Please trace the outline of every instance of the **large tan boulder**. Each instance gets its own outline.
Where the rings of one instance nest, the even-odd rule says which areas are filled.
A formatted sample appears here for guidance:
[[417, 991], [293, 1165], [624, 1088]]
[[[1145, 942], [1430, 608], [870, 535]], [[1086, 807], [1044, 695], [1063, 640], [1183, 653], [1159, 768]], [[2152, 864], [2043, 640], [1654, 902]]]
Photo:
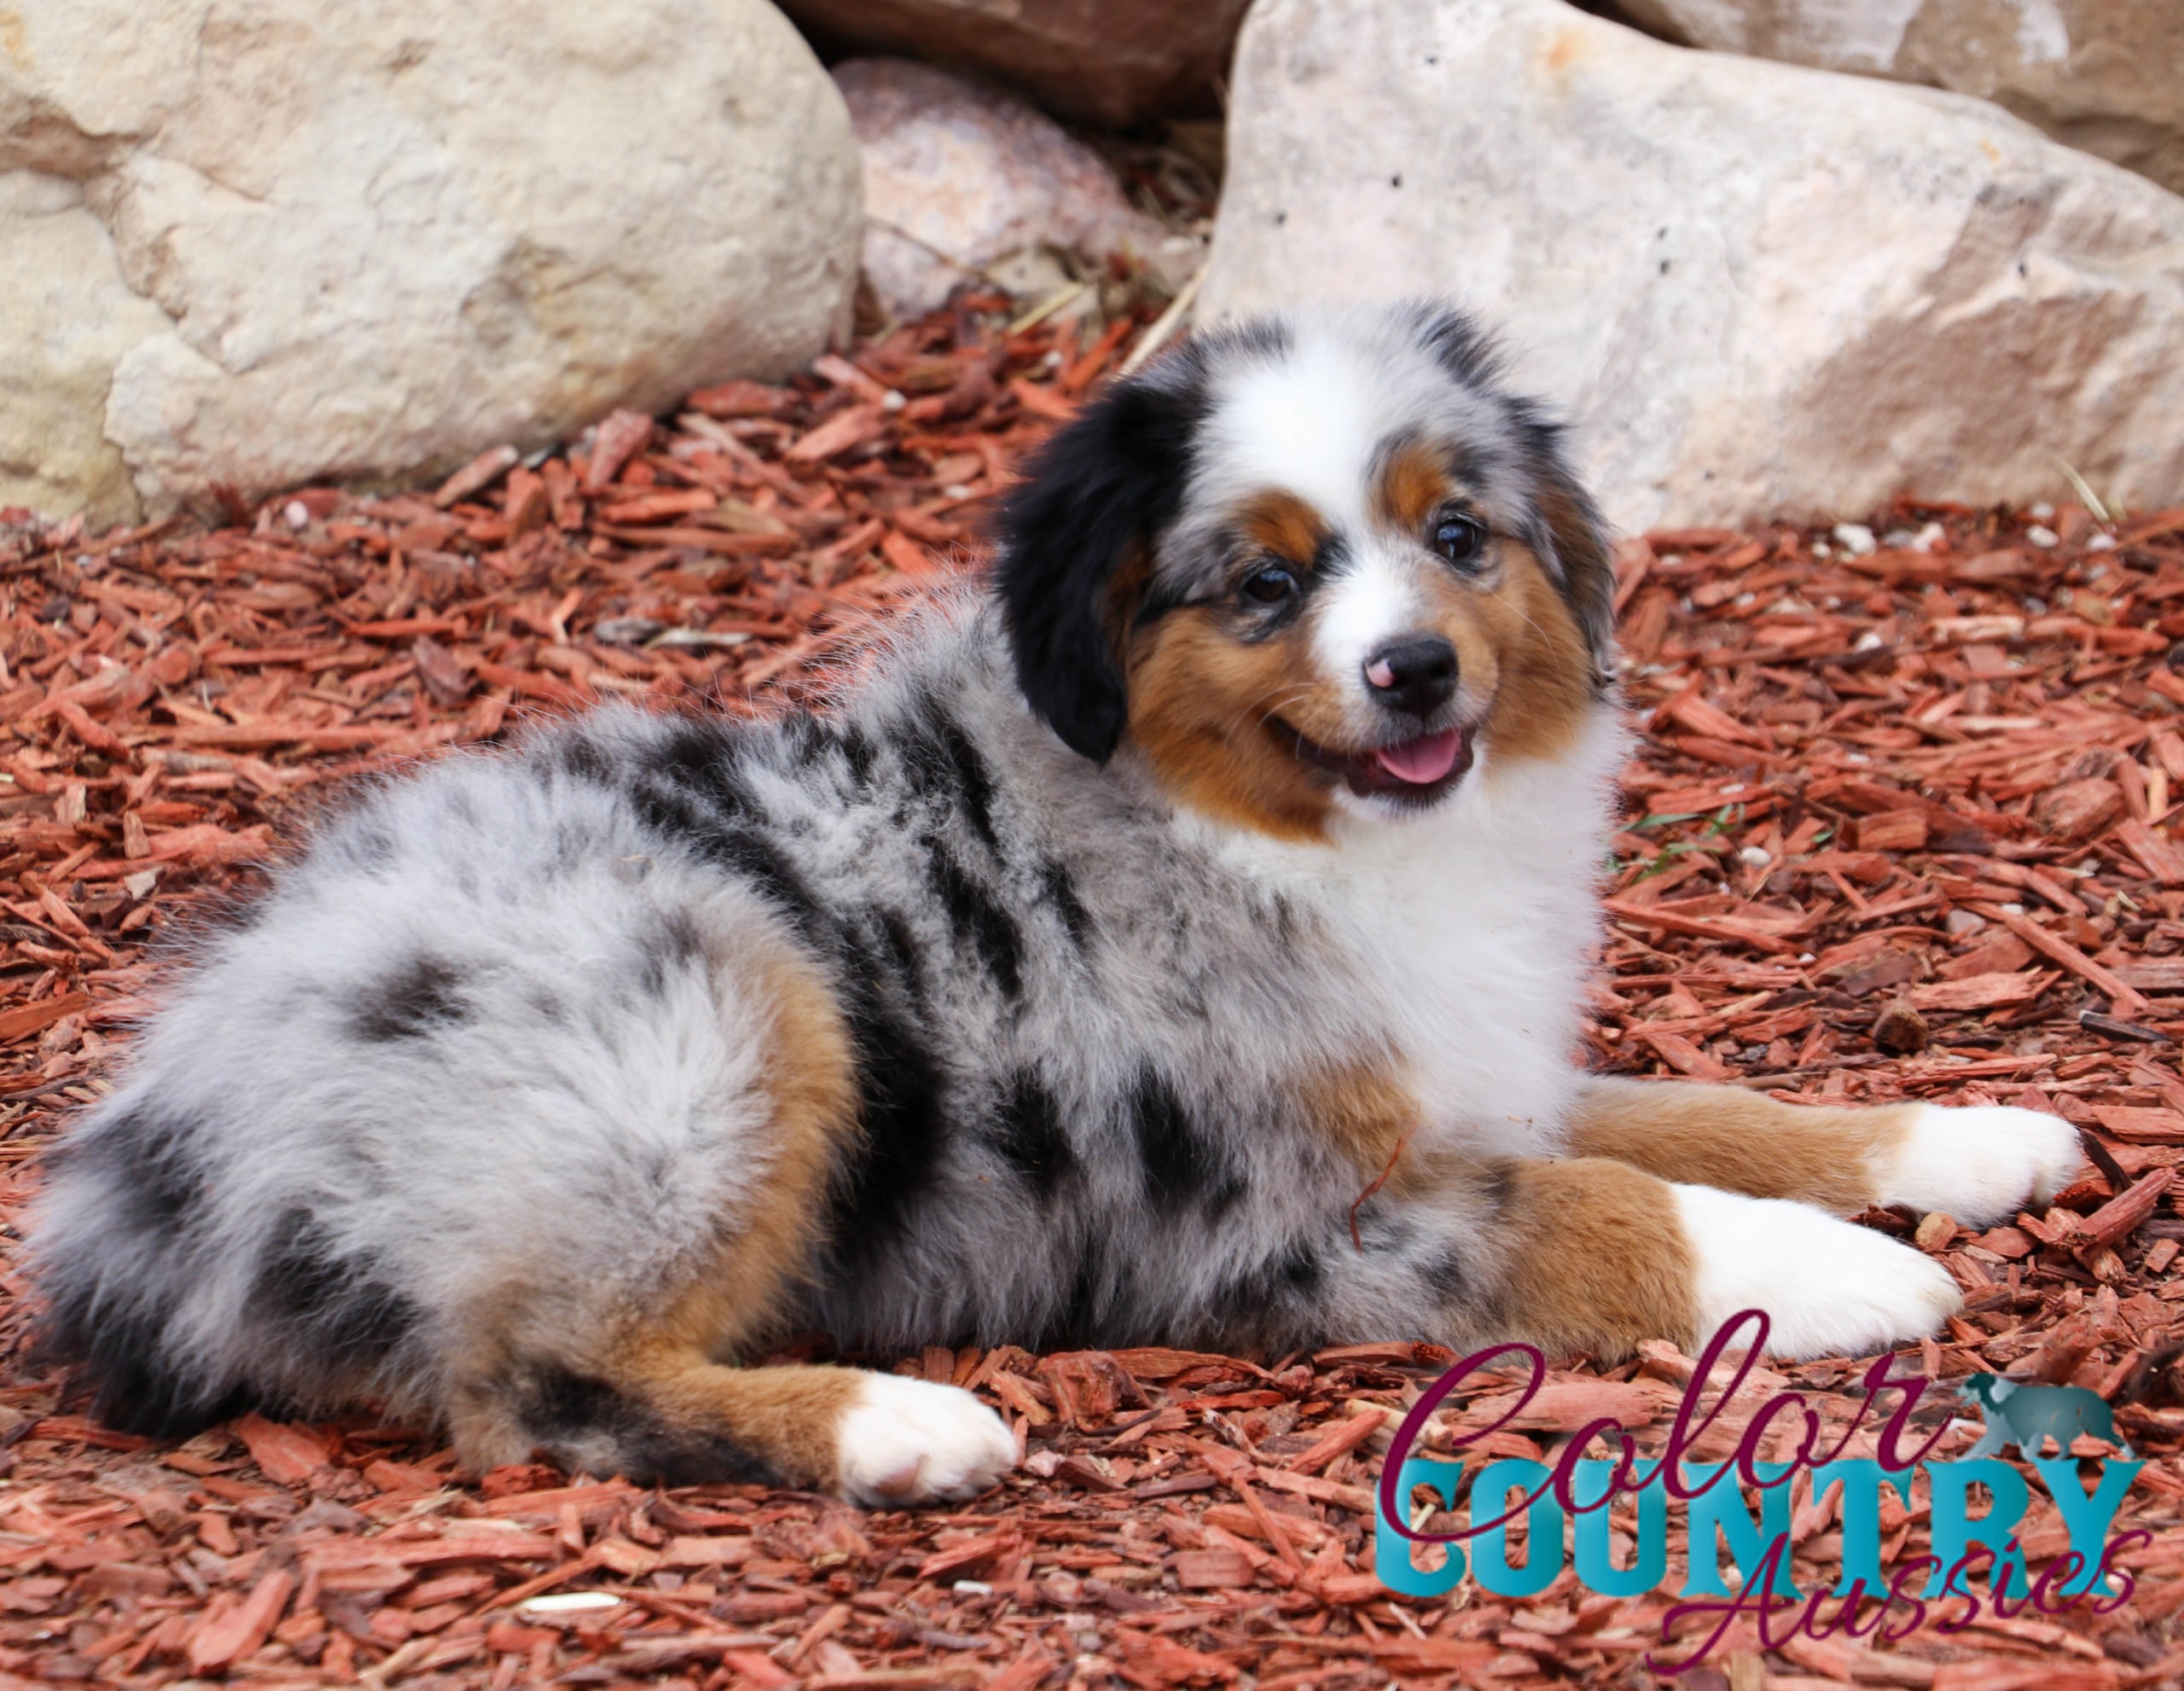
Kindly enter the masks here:
[[1031, 282], [1051, 268], [1037, 261], [1050, 248], [1099, 259], [1114, 253], [1141, 263], [1159, 259], [1169, 234], [1160, 224], [1132, 208], [1112, 171], [1099, 154], [1021, 101], [908, 60], [853, 60], [836, 66], [833, 73], [849, 109], [863, 161], [867, 221], [862, 262], [880, 305], [893, 316], [917, 316], [941, 304], [955, 287], [985, 276], [1014, 285], [1018, 270]]
[[2184, 192], [2184, 4], [2176, 0], [1617, 0], [1622, 12], [1671, 40], [1772, 60], [1916, 82], [1994, 100], [2057, 138], [2149, 176], [2174, 191]]
[[1027, 94], [1048, 109], [1088, 123], [1118, 127], [1176, 113], [1212, 109], [1246, 0], [783, 0], [784, 9], [817, 41], [830, 49], [868, 55], [899, 55], [981, 72]]
[[1859, 514], [1902, 490], [1971, 501], [2067, 496], [2065, 460], [2103, 496], [2140, 508], [2184, 499], [2184, 200], [1964, 96], [1672, 47], [1552, 0], [1261, 0], [1240, 38], [1231, 110], [1228, 174], [1199, 320], [1318, 296], [1455, 295], [1506, 331], [1519, 378], [1577, 421], [1577, 441], [1615, 519], [1629, 526], [1740, 520], [1759, 514]]
[[0, 422], [0, 501], [125, 518], [229, 483], [247, 493], [307, 480], [433, 474], [494, 443], [543, 444], [617, 406], [660, 409], [692, 387], [733, 375], [777, 375], [822, 350], [846, 322], [862, 218], [857, 154], [839, 97], [804, 44], [766, 0], [641, 0], [612, 8], [558, 3], [513, 7], [410, 0], [340, 8], [303, 0], [18, 0], [0, 18], [0, 393], [32, 392], [63, 427], [15, 415]]

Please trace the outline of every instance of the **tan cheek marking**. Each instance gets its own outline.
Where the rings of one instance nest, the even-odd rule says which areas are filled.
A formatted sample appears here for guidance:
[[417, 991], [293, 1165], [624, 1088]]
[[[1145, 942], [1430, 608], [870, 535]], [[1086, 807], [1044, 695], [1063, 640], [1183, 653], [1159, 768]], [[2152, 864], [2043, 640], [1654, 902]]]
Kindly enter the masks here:
[[1373, 511], [1378, 521], [1415, 542], [1421, 542], [1430, 518], [1456, 491], [1440, 455], [1425, 445], [1414, 443], [1389, 454], [1373, 491]]
[[1676, 1206], [1658, 1180], [1625, 1165], [1594, 1157], [1553, 1161], [1519, 1159], [1498, 1165], [1507, 1182], [1505, 1212], [1510, 1233], [1502, 1323], [1507, 1331], [1554, 1351], [1585, 1351], [1606, 1356], [1627, 1354], [1641, 1339], [1662, 1336], [1687, 1345], [1698, 1338], [1694, 1253], [1676, 1217]]
[[1589, 1078], [1571, 1126], [1570, 1148], [1581, 1155], [1612, 1158], [1674, 1182], [1705, 1185], [1758, 1197], [1793, 1200], [1853, 1215], [1876, 1196], [1876, 1171], [1914, 1130], [1918, 1106], [1897, 1105], [1853, 1109], [1790, 1105], [1728, 1087], [1604, 1076]]
[[1275, 712], [1308, 733], [1313, 684], [1298, 628], [1256, 645], [1243, 645], [1217, 629], [1209, 611], [1190, 607], [1170, 613], [1134, 639], [1129, 658], [1130, 732], [1164, 787], [1179, 801], [1219, 820], [1297, 841], [1323, 840], [1329, 806], [1329, 791], [1284, 749], [1264, 723]]
[[[1472, 644], [1491, 648], [1496, 676], [1493, 706], [1486, 733], [1496, 751], [1504, 758], [1551, 760], [1571, 747], [1595, 705], [1592, 660], [1569, 607], [1530, 549], [1505, 541], [1501, 578], [1490, 588], [1469, 590], [1455, 616]], [[1460, 661], [1465, 654], [1466, 639], [1458, 638]]]

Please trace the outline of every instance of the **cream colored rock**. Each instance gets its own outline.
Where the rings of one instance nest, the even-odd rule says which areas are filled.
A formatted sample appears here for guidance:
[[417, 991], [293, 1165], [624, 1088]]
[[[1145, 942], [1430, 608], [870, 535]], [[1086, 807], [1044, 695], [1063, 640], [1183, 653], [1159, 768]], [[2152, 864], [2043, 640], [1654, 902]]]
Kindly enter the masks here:
[[863, 160], [867, 227], [862, 262], [882, 306], [895, 316], [917, 316], [940, 304], [956, 285], [997, 272], [1003, 261], [1048, 247], [1100, 259], [1115, 252], [1151, 260], [1168, 237], [1163, 226], [1130, 207], [1113, 173], [1098, 154], [1025, 103], [916, 63], [897, 60], [855, 60], [837, 66], [833, 74], [847, 105]]
[[133, 517], [138, 503], [119, 450], [104, 438], [101, 426], [114, 365], [131, 346], [165, 330], [167, 320], [157, 308], [129, 290], [107, 230], [84, 206], [77, 184], [58, 177], [22, 170], [0, 172], [0, 507], [26, 507], [43, 513], [84, 512], [102, 522]]
[[[44, 235], [55, 269], [15, 261], [32, 220], [13, 200], [0, 216], [0, 383], [38, 382], [15, 324], [42, 310], [44, 358], [69, 363], [71, 406], [118, 455], [140, 503], [153, 509], [223, 483], [258, 491], [308, 479], [430, 475], [495, 443], [543, 444], [618, 406], [659, 409], [692, 387], [731, 375], [777, 375], [821, 350], [846, 322], [861, 210], [855, 148], [838, 95], [801, 40], [765, 0], [641, 0], [610, 9], [554, 0], [519, 8], [417, 0], [332, 8], [308, 0], [20, 0], [0, 17], [0, 168], [64, 180], [80, 204], [66, 240]], [[79, 470], [55, 456], [35, 503], [113, 511], [112, 457], [78, 453]]]
[[2059, 139], [2146, 174], [2174, 191], [2184, 192], [2184, 5], [2175, 0], [1618, 0], [1623, 13], [1673, 41], [1818, 67], [1895, 78], [1992, 99]]
[[1614, 519], [1625, 526], [1739, 520], [1761, 513], [1860, 514], [1901, 490], [1972, 501], [2066, 496], [2065, 459], [2103, 496], [2142, 508], [2184, 497], [2184, 201], [2136, 176], [2056, 144], [1991, 107], [1959, 96], [1674, 48], [1550, 0], [1433, 0], [1397, 7], [1358, 0], [1261, 0], [1240, 39], [1231, 110], [1229, 169], [1199, 320], [1317, 296], [1455, 295], [1505, 330], [1519, 378], [1577, 422], [1577, 443]]

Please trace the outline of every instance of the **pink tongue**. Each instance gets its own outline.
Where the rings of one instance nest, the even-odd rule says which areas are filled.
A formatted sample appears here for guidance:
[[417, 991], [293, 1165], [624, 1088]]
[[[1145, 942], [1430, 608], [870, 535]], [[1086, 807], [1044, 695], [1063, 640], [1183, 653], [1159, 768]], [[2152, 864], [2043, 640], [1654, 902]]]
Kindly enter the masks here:
[[1381, 768], [1391, 776], [1407, 783], [1423, 785], [1438, 782], [1447, 776], [1455, 764], [1462, 748], [1463, 737], [1461, 729], [1451, 729], [1400, 745], [1380, 748], [1374, 754]]

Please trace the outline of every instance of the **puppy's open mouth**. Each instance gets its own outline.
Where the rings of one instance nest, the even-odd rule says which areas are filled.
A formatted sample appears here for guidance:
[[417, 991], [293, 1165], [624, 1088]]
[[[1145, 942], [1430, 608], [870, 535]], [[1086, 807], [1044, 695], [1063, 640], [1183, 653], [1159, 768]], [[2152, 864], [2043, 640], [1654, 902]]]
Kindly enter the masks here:
[[1276, 718], [1269, 724], [1300, 760], [1338, 776], [1358, 795], [1395, 795], [1422, 802], [1432, 799], [1456, 786], [1471, 767], [1474, 756], [1471, 732], [1465, 728], [1455, 728], [1363, 751], [1347, 753], [1321, 746]]

